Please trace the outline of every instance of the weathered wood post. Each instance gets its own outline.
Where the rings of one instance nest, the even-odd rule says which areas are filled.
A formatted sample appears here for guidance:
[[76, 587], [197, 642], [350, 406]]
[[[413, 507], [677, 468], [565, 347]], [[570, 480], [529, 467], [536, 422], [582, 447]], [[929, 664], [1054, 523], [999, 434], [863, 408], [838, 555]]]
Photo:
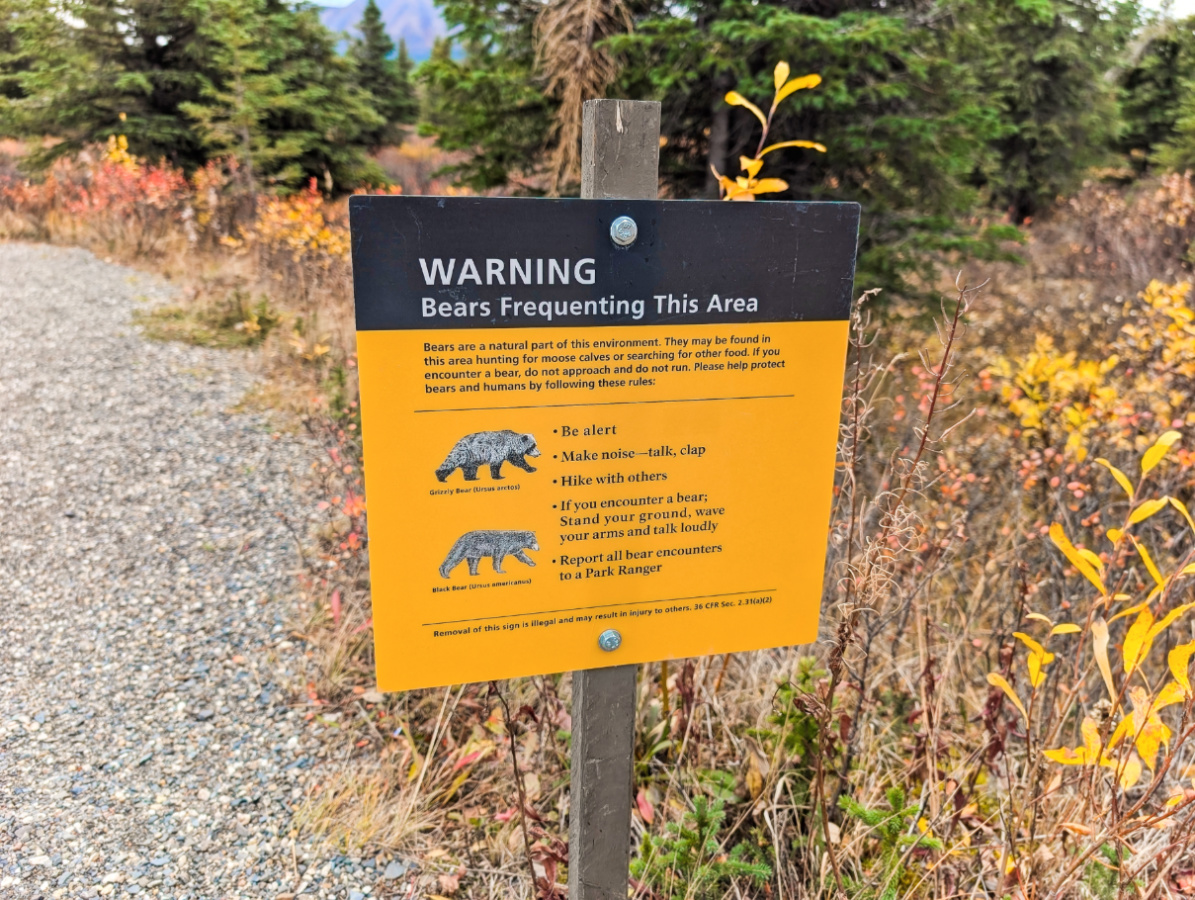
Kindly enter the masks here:
[[[636, 665], [575, 671], [573, 683], [570, 823], [569, 900], [626, 900], [628, 882], [636, 688]], [[619, 100], [593, 100], [583, 104], [582, 199], [657, 199], [660, 103]]]

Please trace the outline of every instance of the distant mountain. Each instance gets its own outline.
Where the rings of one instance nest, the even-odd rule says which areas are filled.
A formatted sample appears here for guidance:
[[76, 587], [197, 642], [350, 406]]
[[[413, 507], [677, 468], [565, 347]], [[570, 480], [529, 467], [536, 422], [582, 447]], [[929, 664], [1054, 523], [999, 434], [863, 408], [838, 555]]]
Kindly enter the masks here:
[[[421, 61], [429, 56], [434, 38], [445, 33], [445, 25], [432, 0], [375, 0], [381, 10], [388, 32], [397, 45], [400, 37], [406, 40], [409, 53], [414, 60]], [[324, 8], [320, 14], [325, 25], [335, 31], [344, 31], [355, 34], [355, 26], [360, 20], [368, 0], [355, 0], [348, 5], [338, 8]]]

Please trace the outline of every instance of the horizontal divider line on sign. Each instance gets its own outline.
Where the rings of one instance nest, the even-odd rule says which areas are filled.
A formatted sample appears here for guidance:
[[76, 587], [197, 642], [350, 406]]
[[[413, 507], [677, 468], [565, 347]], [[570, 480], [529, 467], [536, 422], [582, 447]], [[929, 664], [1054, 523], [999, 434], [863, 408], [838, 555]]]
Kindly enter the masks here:
[[590, 407], [617, 405], [639, 405], [669, 403], [706, 402], [737, 400], [772, 399], [786, 399], [795, 397], [795, 394], [780, 394], [778, 395], [765, 395], [726, 397], [690, 398], [651, 400], [596, 402], [482, 407], [438, 409], [415, 409], [414, 413], [488, 411], [545, 408]]
[[760, 594], [773, 593], [777, 590], [773, 588], [674, 598], [646, 600], [615, 604], [608, 603], [579, 607], [527, 612], [518, 612], [510, 614], [427, 623], [423, 623], [423, 627], [427, 627], [508, 618], [512, 618], [570, 612], [638, 605], [679, 602], [687, 600], [710, 599], [720, 597], [737, 596], [745, 594]]

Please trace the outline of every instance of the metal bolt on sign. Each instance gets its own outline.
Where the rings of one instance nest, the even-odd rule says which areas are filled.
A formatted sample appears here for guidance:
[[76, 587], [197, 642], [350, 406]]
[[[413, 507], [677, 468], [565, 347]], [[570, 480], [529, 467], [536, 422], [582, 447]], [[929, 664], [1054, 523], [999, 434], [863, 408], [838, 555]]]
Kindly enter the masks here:
[[602, 650], [609, 652], [616, 650], [621, 646], [622, 640], [620, 632], [614, 629], [607, 629], [601, 633], [598, 639], [598, 643]]
[[612, 222], [610, 231], [611, 237], [615, 244], [622, 247], [630, 246], [637, 239], [637, 225], [633, 219], [627, 216], [620, 216]]

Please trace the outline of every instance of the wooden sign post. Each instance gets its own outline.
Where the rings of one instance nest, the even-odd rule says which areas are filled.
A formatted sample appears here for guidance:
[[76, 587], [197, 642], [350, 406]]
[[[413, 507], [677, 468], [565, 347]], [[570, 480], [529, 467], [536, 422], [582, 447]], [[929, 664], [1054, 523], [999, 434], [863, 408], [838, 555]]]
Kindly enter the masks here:
[[601, 100], [584, 106], [583, 199], [355, 196], [350, 201], [377, 683], [386, 692], [574, 670], [571, 805], [570, 812], [570, 897], [574, 900], [624, 900], [628, 876], [637, 664], [792, 645], [816, 640], [823, 574], [822, 554], [829, 517], [859, 215], [858, 205], [835, 203], [668, 201], [656, 200], [660, 110], [655, 103]]
[[[631, 809], [637, 666], [629, 665], [576, 671], [573, 677], [573, 697], [569, 824], [569, 900], [625, 900], [629, 873]], [[655, 199], [658, 195], [660, 103], [616, 100], [592, 100], [584, 104], [582, 156], [582, 199]]]

